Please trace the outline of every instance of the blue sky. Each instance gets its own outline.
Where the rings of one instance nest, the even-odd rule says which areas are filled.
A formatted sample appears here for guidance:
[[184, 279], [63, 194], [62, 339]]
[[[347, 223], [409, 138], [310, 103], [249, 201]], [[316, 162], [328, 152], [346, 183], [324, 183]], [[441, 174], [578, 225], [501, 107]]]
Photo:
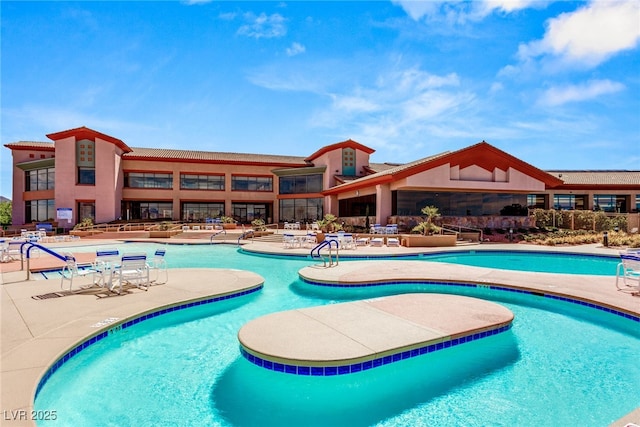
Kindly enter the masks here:
[[[18, 141], [49, 141], [45, 134], [85, 126], [116, 137], [131, 146], [308, 156], [323, 146], [351, 138], [376, 150], [371, 162], [407, 162], [448, 150], [457, 150], [484, 140], [542, 169], [640, 169], [640, 1], [542, 2], [525, 0], [457, 2], [373, 1], [275, 2], [222, 1], [106, 2], [1, 2], [1, 144]], [[1, 195], [11, 197], [11, 150], [1, 147]]]

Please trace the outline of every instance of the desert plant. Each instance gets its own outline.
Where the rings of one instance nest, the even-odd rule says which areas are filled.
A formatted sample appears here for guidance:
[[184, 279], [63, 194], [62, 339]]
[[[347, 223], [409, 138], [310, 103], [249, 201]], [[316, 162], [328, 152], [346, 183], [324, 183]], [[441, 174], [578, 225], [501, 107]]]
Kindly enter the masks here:
[[75, 230], [79, 229], [83, 229], [91, 227], [94, 225], [93, 220], [93, 219], [89, 217], [86, 217], [81, 220], [81, 222], [76, 224], [73, 229]]
[[233, 217], [227, 216], [221, 216], [220, 219], [222, 223], [234, 223], [236, 222]]
[[329, 232], [329, 233], [338, 231], [342, 230], [342, 226], [337, 220], [339, 219], [335, 215], [331, 214], [326, 214], [323, 219], [319, 220], [318, 224], [320, 228], [323, 232]]
[[436, 218], [440, 217], [440, 214], [438, 208], [434, 206], [426, 206], [420, 210], [425, 216], [424, 220], [412, 228], [412, 232], [421, 234], [426, 235], [432, 234], [440, 231], [440, 227], [435, 224], [434, 222]]
[[263, 219], [254, 219], [251, 223], [253, 228], [257, 231], [266, 231], [266, 227], [265, 222]]

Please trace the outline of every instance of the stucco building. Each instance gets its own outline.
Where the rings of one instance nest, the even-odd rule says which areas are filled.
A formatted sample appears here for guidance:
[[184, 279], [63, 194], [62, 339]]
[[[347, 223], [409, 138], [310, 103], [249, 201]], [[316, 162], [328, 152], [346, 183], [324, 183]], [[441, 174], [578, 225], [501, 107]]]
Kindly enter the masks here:
[[98, 224], [119, 219], [202, 221], [224, 215], [245, 223], [262, 217], [267, 223], [289, 221], [311, 221], [330, 213], [343, 218], [359, 218], [369, 215], [372, 223], [402, 222], [401, 218], [420, 215], [420, 209], [427, 205], [437, 206], [443, 215], [472, 226], [500, 226], [500, 217], [521, 215], [526, 207], [573, 209], [594, 209], [622, 213], [637, 212], [640, 208], [640, 171], [543, 171], [483, 141], [460, 150], [436, 154], [405, 164], [369, 163], [374, 150], [350, 139], [322, 147], [307, 157], [265, 154], [248, 154], [130, 147], [122, 140], [85, 127], [81, 127], [45, 135], [53, 142], [12, 142], [5, 145], [13, 155], [13, 224], [17, 225], [66, 217], [70, 226], [89, 216]]

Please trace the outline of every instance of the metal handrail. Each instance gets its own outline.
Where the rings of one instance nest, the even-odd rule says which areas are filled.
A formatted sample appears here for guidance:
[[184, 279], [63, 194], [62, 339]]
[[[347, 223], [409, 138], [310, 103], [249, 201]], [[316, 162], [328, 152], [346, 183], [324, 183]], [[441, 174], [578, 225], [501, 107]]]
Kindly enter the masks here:
[[[24, 261], [23, 252], [26, 256], [27, 262], [27, 280], [30, 280], [30, 266], [31, 250], [34, 248], [41, 250], [63, 261], [66, 261], [66, 258], [62, 255], [46, 247], [36, 243], [27, 241], [22, 243], [20, 247], [21, 261], [21, 271], [25, 270], [24, 269]], [[29, 245], [26, 249], [26, 253], [24, 249], [25, 245]]]
[[[238, 247], [240, 244], [240, 240], [244, 239], [248, 236], [250, 235], [252, 239], [252, 241], [255, 236], [254, 230], [249, 230], [247, 231], [242, 233], [239, 237], [237, 241]], [[213, 236], [212, 237], [213, 239]]]
[[[327, 264], [327, 259], [321, 255], [320, 251], [323, 247], [328, 246], [329, 248], [329, 266], [333, 266], [332, 252], [331, 247], [334, 242], [336, 246], [336, 260], [335, 264], [338, 265], [339, 261], [339, 242], [334, 240], [326, 240], [321, 242], [309, 252], [312, 259], [315, 258], [322, 258], [325, 268]], [[314, 251], [317, 251], [317, 256], [314, 256]]]
[[[443, 229], [446, 229], [446, 227], [458, 228], [458, 229], [457, 233], [461, 233], [463, 230], [468, 230], [479, 233], [479, 239], [482, 243], [483, 239], [483, 230], [481, 229], [470, 227], [457, 225], [449, 224], [443, 224]], [[451, 230], [449, 231], [453, 231], [455, 230]]]
[[217, 233], [211, 235], [210, 238], [210, 244], [212, 244], [214, 239], [215, 238], [219, 235], [224, 234], [226, 240], [226, 230], [222, 229], [223, 230], [218, 230]]

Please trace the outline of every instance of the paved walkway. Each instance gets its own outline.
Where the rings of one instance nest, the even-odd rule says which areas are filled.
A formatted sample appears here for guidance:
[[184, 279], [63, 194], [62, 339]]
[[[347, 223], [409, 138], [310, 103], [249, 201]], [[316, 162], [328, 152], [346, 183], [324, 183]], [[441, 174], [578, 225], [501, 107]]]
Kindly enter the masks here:
[[[212, 275], [211, 269], [171, 269], [169, 284], [152, 286], [148, 292], [134, 288], [123, 296], [101, 295], [95, 291], [44, 300], [34, 300], [33, 296], [60, 291], [60, 280], [26, 281], [26, 272], [20, 270], [20, 261], [0, 265], [2, 284], [0, 288], [1, 330], [1, 409], [5, 411], [30, 410], [38, 380], [58, 357], [79, 342], [97, 333], [100, 329], [93, 326], [114, 318], [124, 319], [184, 301], [205, 298], [259, 285], [263, 280], [254, 273], [233, 270], [221, 270]], [[640, 315], [640, 298], [616, 291], [613, 277], [595, 276], [581, 276], [518, 272], [441, 264], [437, 269], [425, 270], [425, 264], [418, 261], [384, 261], [372, 263], [350, 261], [331, 268], [308, 267], [300, 271], [304, 277], [318, 282], [339, 283], [373, 282], [390, 278], [436, 279], [493, 283], [563, 294], [602, 303], [617, 309]], [[505, 245], [484, 244], [472, 246], [474, 250], [496, 249], [574, 252], [617, 256], [616, 250], [595, 245], [550, 248], [518, 244]], [[469, 247], [448, 248], [360, 247], [358, 249], [341, 252], [341, 257], [351, 256], [362, 257], [386, 255], [402, 256], [446, 250], [468, 250]], [[252, 242], [245, 245], [244, 250], [274, 254], [307, 256], [310, 248], [284, 249], [281, 243]], [[57, 252], [68, 246], [106, 244], [117, 245], [119, 241], [109, 241], [84, 239], [80, 242], [47, 244]], [[31, 261], [31, 268], [47, 268], [60, 263], [51, 257], [43, 257]], [[161, 243], [210, 244], [209, 239], [160, 239]], [[631, 422], [640, 424], [640, 408], [612, 425], [623, 426]], [[80, 261], [92, 261], [93, 254], [77, 254]], [[32, 425], [32, 422], [11, 422], [3, 420], [2, 425]]]

